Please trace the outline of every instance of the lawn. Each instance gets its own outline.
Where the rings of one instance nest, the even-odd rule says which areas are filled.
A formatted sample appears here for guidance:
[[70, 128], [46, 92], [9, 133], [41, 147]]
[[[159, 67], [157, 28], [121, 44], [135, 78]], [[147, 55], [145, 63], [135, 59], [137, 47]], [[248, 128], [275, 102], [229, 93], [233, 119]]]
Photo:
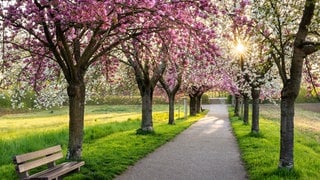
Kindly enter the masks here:
[[[111, 179], [118, 174], [121, 174], [126, 168], [175, 136], [205, 115], [204, 113], [194, 117], [190, 117], [186, 120], [178, 117], [183, 117], [182, 110], [179, 112], [179, 106], [176, 107], [176, 125], [167, 125], [168, 118], [167, 105], [155, 105], [153, 114], [155, 134], [145, 135], [137, 135], [136, 131], [140, 126], [140, 106], [120, 105], [114, 106], [98, 105], [96, 106], [86, 106], [85, 125], [85, 132], [83, 148], [83, 159], [86, 164], [81, 168], [81, 172], [64, 179]], [[14, 155], [28, 152], [59, 144], [61, 144], [66, 154], [68, 139], [68, 111], [66, 107], [54, 109], [17, 114], [4, 115], [0, 116], [0, 147], [1, 151], [0, 166], [0, 180], [4, 179], [8, 180], [17, 178], [12, 161]]]
[[279, 121], [280, 117], [279, 106], [271, 105], [261, 105], [260, 124], [261, 133], [257, 135], [250, 134], [251, 125], [244, 125], [238, 117], [233, 117], [232, 108], [229, 112], [233, 128], [241, 150], [241, 155], [250, 178], [255, 180], [266, 179], [304, 179], [313, 180], [320, 179], [320, 125], [320, 113], [311, 111], [302, 106], [296, 106], [295, 127], [295, 146], [294, 153], [295, 167], [293, 171], [282, 171], [278, 169], [280, 132], [280, 125]]

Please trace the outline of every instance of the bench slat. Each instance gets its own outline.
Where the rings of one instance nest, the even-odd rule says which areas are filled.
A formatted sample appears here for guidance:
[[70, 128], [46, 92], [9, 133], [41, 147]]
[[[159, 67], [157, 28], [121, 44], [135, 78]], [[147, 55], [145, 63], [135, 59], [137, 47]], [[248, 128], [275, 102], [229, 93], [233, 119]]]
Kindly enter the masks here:
[[82, 162], [66, 162], [58, 165], [54, 167], [30, 176], [29, 177], [28, 179], [54, 179], [61, 176], [78, 169], [85, 164], [84, 161], [80, 161]]
[[[79, 171], [81, 166], [85, 165], [84, 161], [78, 162], [66, 162], [59, 165], [55, 165], [55, 161], [63, 158], [62, 150], [60, 145], [59, 145], [28, 153], [15, 156], [13, 160], [15, 165], [16, 165], [16, 169], [21, 179], [57, 179], [71, 172], [75, 171]], [[30, 176], [28, 171], [34, 168], [38, 167], [43, 165], [48, 165], [48, 169], [37, 173]]]
[[55, 146], [40, 150], [24, 154], [15, 156], [15, 160], [17, 164], [19, 164], [23, 162], [27, 161], [40, 157], [45, 156], [49, 154], [52, 154], [58, 152], [62, 150], [60, 145], [56, 145], [58, 146]]
[[58, 152], [58, 153], [50, 155], [51, 156], [43, 157], [42, 158], [32, 161], [28, 162], [18, 165], [18, 169], [19, 173], [21, 173], [42, 165], [44, 165], [59, 159], [63, 158], [63, 156], [62, 152]]

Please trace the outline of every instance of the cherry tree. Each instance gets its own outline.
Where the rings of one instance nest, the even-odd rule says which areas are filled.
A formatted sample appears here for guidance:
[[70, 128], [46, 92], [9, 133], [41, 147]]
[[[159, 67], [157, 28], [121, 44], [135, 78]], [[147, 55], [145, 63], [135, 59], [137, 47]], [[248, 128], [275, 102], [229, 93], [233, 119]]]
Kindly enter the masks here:
[[[201, 95], [205, 92], [204, 91], [196, 96], [192, 95], [195, 92], [189, 89], [192, 88], [188, 85], [192, 84], [193, 89], [197, 86], [206, 80], [209, 81], [207, 78], [205, 73], [211, 73], [207, 70], [212, 67], [218, 56], [220, 56], [218, 47], [215, 42], [216, 35], [211, 23], [215, 21], [207, 20], [206, 27], [201, 27], [204, 33], [199, 33], [195, 34], [192, 30], [186, 31], [180, 31], [176, 32], [177, 36], [176, 42], [184, 42], [182, 43], [170, 43], [169, 54], [170, 54], [169, 59], [165, 73], [160, 79], [160, 83], [166, 92], [169, 99], [169, 124], [173, 124], [174, 120], [174, 102], [175, 96], [181, 86], [185, 88], [190, 90], [188, 92], [190, 96], [190, 105], [194, 108], [190, 108], [192, 115], [200, 111], [200, 105], [200, 101], [192, 101], [196, 98], [201, 99]], [[191, 80], [192, 76], [198, 76], [195, 78]], [[196, 107], [198, 107], [198, 110], [192, 111]], [[192, 106], [197, 104], [192, 102], [199, 102], [196, 106]]]
[[[190, 100], [190, 115], [193, 116], [201, 111], [201, 98], [204, 93], [213, 87], [213, 84], [220, 82], [219, 75], [218, 75], [220, 68], [217, 63], [221, 54], [220, 48], [218, 46], [216, 40], [217, 36], [215, 28], [217, 24], [216, 20], [208, 19], [206, 22], [210, 29], [206, 29], [204, 33], [203, 33], [197, 38], [190, 40], [190, 47], [187, 54], [183, 60], [183, 63], [185, 68], [182, 77], [182, 90], [189, 96]], [[216, 12], [214, 17], [218, 16]]]
[[[251, 133], [259, 133], [259, 108], [261, 93], [263, 93], [265, 98], [271, 99], [275, 97], [269, 95], [272, 90], [273, 95], [280, 92], [279, 88], [264, 89], [261, 92], [262, 86], [268, 84], [273, 87], [274, 82], [278, 75], [274, 72], [276, 68], [272, 68], [274, 64], [270, 55], [268, 55], [269, 49], [265, 45], [261, 44], [261, 38], [253, 35], [254, 29], [252, 29], [251, 34], [247, 40], [247, 45], [246, 45], [248, 49], [245, 56], [245, 62], [242, 62], [244, 67], [240, 74], [241, 74], [242, 79], [237, 77], [238, 86], [242, 88], [242, 91], [245, 91], [247, 98], [252, 98], [252, 114]], [[249, 102], [245, 101], [244, 116], [244, 121], [247, 125], [248, 121], [248, 103]], [[269, 94], [268, 96], [265, 95]]]
[[[210, 56], [204, 57], [206, 56], [200, 56], [202, 60], [195, 60], [194, 58], [190, 59], [188, 63], [189, 69], [183, 76], [183, 83], [182, 88], [188, 95], [190, 99], [189, 109], [191, 117], [195, 115], [201, 111], [201, 99], [203, 94], [207, 91], [213, 88], [217, 83], [221, 81], [218, 74], [220, 69], [216, 65], [216, 59], [220, 56], [220, 52], [217, 48], [215, 53], [213, 56], [206, 54]], [[196, 55], [198, 53], [193, 53]], [[194, 57], [197, 58], [197, 56]]]
[[272, 73], [269, 73], [269, 72], [273, 65], [273, 63], [270, 58], [263, 56], [265, 57], [259, 57], [262, 59], [258, 59], [254, 58], [255, 61], [261, 61], [259, 62], [253, 63], [249, 66], [252, 68], [248, 69], [249, 75], [247, 79], [246, 80], [251, 89], [252, 107], [252, 117], [251, 132], [254, 133], [259, 133], [260, 128], [259, 125], [259, 107], [261, 91], [261, 86], [273, 80]]
[[175, 97], [178, 92], [180, 89], [182, 82], [182, 75], [184, 68], [184, 66], [177, 63], [178, 62], [170, 61], [170, 59], [167, 63], [167, 67], [164, 73], [160, 78], [159, 81], [168, 98], [169, 102], [169, 117], [168, 124], [175, 124], [174, 119], [174, 111]]
[[[15, 64], [22, 60], [24, 63], [22, 80], [29, 81], [33, 86], [36, 91], [46, 84], [45, 82], [49, 81], [56, 77], [55, 73], [63, 72], [64, 76], [68, 83], [69, 109], [70, 122], [69, 123], [69, 134], [68, 159], [78, 159], [81, 157], [83, 133], [85, 90], [84, 76], [88, 67], [93, 63], [99, 60], [121, 41], [114, 37], [113, 33], [118, 34], [125, 29], [119, 27], [126, 24], [119, 23], [119, 18], [124, 18], [117, 15], [124, 12], [116, 12], [114, 4], [91, 1], [77, 1], [73, 2], [63, 1], [19, 1], [8, 4], [5, 8], [1, 8], [1, 16], [4, 20], [6, 26], [11, 29], [10, 33], [6, 34], [5, 40], [11, 47], [24, 51], [26, 55], [22, 58], [13, 55], [6, 52], [9, 56], [10, 63]], [[104, 40], [109, 38], [112, 38], [106, 44]], [[54, 68], [53, 74], [47, 72]], [[118, 6], [118, 10], [123, 9]]]
[[[145, 39], [134, 39], [130, 42], [124, 43], [122, 45], [122, 50], [124, 53], [126, 61], [122, 61], [134, 69], [136, 82], [137, 82], [140, 93], [142, 100], [142, 111], [141, 132], [152, 132], [153, 130], [152, 112], [153, 94], [154, 89], [160, 78], [165, 70], [166, 64], [167, 47], [161, 43], [161, 39], [157, 38], [156, 34], [151, 34]], [[145, 45], [149, 39], [154, 39], [149, 42], [155, 43], [154, 45], [148, 46]]]
[[183, 76], [188, 70], [187, 66], [188, 64], [188, 59], [190, 56], [190, 50], [192, 45], [191, 40], [195, 38], [190, 31], [186, 30], [175, 30], [176, 38], [175, 42], [184, 42], [180, 43], [171, 42], [167, 45], [170, 56], [168, 56], [167, 66], [164, 73], [160, 78], [159, 81], [163, 90], [164, 90], [168, 98], [169, 102], [169, 119], [168, 124], [174, 124], [174, 107], [175, 97], [177, 93], [181, 90]]
[[295, 100], [299, 93], [301, 81], [303, 64], [305, 58], [309, 55], [319, 50], [319, 34], [313, 32], [317, 32], [317, 30], [318, 24], [314, 22], [319, 22], [319, 16], [315, 16], [319, 13], [319, 3], [313, 0], [299, 1], [290, 1], [292, 0], [280, 1], [267, 0], [263, 1], [255, 1], [254, 5], [255, 11], [255, 17], [261, 30], [260, 33], [264, 38], [265, 44], [270, 47], [270, 53], [277, 66], [283, 85], [281, 93], [281, 114], [280, 149], [279, 168], [292, 169], [294, 165], [293, 153], [294, 145], [294, 106]]

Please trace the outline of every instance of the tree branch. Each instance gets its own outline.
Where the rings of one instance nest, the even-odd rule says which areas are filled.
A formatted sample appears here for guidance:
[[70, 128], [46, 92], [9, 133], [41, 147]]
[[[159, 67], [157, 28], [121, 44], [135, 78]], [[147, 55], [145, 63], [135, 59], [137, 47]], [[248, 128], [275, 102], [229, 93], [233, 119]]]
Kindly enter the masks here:
[[306, 41], [301, 44], [302, 48], [306, 55], [309, 55], [319, 50], [320, 50], [320, 42], [312, 42]]

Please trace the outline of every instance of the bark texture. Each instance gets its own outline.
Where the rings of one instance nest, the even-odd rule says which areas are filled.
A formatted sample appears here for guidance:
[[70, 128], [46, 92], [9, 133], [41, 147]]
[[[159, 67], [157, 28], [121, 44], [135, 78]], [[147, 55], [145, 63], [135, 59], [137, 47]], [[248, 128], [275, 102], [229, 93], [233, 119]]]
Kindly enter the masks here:
[[197, 102], [195, 101], [197, 101], [197, 97], [192, 95], [189, 95], [190, 99], [190, 109], [189, 107], [190, 111], [190, 116], [195, 116], [197, 114], [197, 110], [195, 109], [197, 109], [196, 104], [197, 106]]
[[284, 168], [290, 169], [293, 168], [294, 164], [293, 150], [294, 148], [294, 105], [295, 97], [293, 90], [291, 90], [290, 85], [286, 85], [283, 89], [281, 99], [281, 125], [280, 132], [281, 136], [280, 141], [280, 154], [279, 167]]
[[68, 91], [69, 101], [69, 141], [68, 148], [67, 159], [74, 160], [78, 160], [81, 158], [82, 152], [83, 130], [84, 128], [84, 114], [85, 90], [85, 86], [83, 82], [82, 83], [70, 84], [67, 90]]
[[149, 132], [152, 132], [153, 130], [152, 112], [153, 93], [153, 88], [149, 87], [151, 86], [146, 86], [146, 87], [141, 89], [140, 91], [142, 99], [142, 117], [141, 126], [141, 130]]
[[174, 117], [174, 113], [175, 99], [175, 95], [170, 95], [169, 98], [169, 117], [168, 124], [172, 124], [171, 125], [175, 124]]
[[243, 104], [244, 106], [243, 119], [244, 124], [249, 124], [249, 119], [248, 121], [249, 117], [249, 99], [247, 95], [243, 95]]
[[195, 86], [191, 86], [192, 90], [189, 94], [190, 100], [190, 116], [194, 116], [198, 113], [200, 113], [201, 109], [201, 98], [203, 94], [205, 91], [206, 87], [204, 86], [199, 87]]
[[260, 93], [260, 89], [256, 88], [252, 88], [252, 119], [251, 132], [254, 133], [259, 133], [260, 128], [259, 127], [259, 101]]
[[234, 114], [235, 116], [239, 116], [240, 102], [240, 96], [239, 95], [235, 95], [235, 103]]
[[143, 75], [143, 72], [140, 72], [140, 70], [135, 70], [136, 75], [136, 79], [142, 100], [142, 115], [141, 126], [141, 130], [146, 132], [150, 132], [154, 131], [153, 126], [152, 114], [153, 96], [153, 92], [155, 85], [158, 80], [156, 81], [151, 80], [147, 73]]
[[196, 113], [200, 113], [202, 109], [201, 108], [201, 98], [203, 94], [202, 92], [200, 93], [198, 93], [196, 99]]

